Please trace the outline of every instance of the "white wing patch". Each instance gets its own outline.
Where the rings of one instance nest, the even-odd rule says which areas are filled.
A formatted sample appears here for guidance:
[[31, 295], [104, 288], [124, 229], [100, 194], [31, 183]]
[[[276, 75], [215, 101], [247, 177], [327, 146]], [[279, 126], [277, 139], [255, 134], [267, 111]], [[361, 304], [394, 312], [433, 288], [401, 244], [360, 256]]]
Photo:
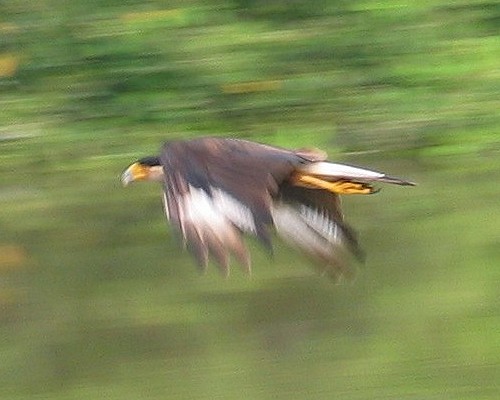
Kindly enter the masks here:
[[344, 244], [344, 236], [341, 227], [320, 210], [303, 205], [296, 207], [288, 204], [280, 203], [276, 203], [272, 210], [272, 214], [277, 233], [286, 241], [290, 244], [298, 247], [317, 259], [323, 262], [323, 267], [322, 272], [331, 276], [332, 278], [337, 279], [341, 276], [350, 276], [351, 274], [346, 262], [346, 252]]
[[329, 218], [325, 212], [320, 210], [316, 209], [303, 205], [301, 205], [299, 211], [302, 218], [307, 224], [311, 228], [321, 236], [329, 242], [339, 244], [342, 240], [342, 233], [339, 225]]
[[303, 205], [299, 209], [287, 204], [276, 204], [273, 208], [272, 213], [274, 224], [279, 235], [292, 244], [297, 245], [314, 253], [324, 254], [329, 253], [329, 248], [328, 244], [338, 244], [340, 239], [333, 221], [326, 222], [324, 217], [317, 211]]
[[220, 189], [217, 189], [212, 191], [213, 203], [217, 210], [227, 218], [242, 231], [252, 233], [256, 233], [256, 228], [254, 218], [250, 209], [242, 203], [226, 192]]
[[[176, 198], [177, 204], [178, 222], [184, 241], [194, 252], [203, 268], [207, 266], [209, 254], [214, 257], [225, 276], [229, 275], [229, 263], [230, 255], [234, 256], [246, 271], [250, 273], [250, 257], [242, 239], [241, 231], [253, 233], [256, 231], [254, 219], [251, 210], [242, 203], [219, 188], [212, 188], [210, 196], [205, 190], [188, 185], [187, 190], [184, 194]], [[168, 198], [164, 196], [164, 203]], [[168, 203], [166, 209], [168, 216]]]
[[184, 211], [182, 221], [193, 224], [200, 227], [209, 226], [214, 230], [227, 229], [228, 221], [225, 215], [220, 212], [219, 208], [212, 198], [202, 189], [199, 189], [189, 186], [189, 191], [180, 200], [181, 204], [180, 208]]
[[230, 222], [245, 232], [253, 233], [256, 231], [254, 218], [250, 209], [242, 203], [226, 192], [220, 189], [212, 189], [211, 197], [205, 190], [196, 188], [189, 186], [189, 191], [181, 200], [184, 213], [184, 219], [191, 222], [196, 225], [205, 225], [210, 226], [214, 229], [223, 229], [228, 227], [226, 225]]

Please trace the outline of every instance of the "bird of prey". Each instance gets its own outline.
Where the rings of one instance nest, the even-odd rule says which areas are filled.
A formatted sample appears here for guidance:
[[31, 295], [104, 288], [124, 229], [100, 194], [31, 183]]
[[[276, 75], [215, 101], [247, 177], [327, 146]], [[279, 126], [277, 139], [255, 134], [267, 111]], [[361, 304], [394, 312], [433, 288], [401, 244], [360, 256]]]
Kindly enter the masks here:
[[318, 270], [336, 280], [350, 277], [352, 273], [348, 262], [350, 254], [358, 258], [364, 257], [354, 232], [345, 221], [341, 208], [339, 194], [369, 194], [377, 191], [371, 184], [378, 182], [400, 185], [414, 185], [414, 183], [367, 169], [326, 161], [326, 153], [317, 149], [290, 150], [243, 140], [210, 137], [187, 140], [170, 141], [164, 144], [159, 155], [142, 158], [130, 165], [123, 173], [121, 178], [124, 185], [141, 180], [160, 181], [163, 185], [163, 200], [165, 213], [170, 222], [179, 232], [186, 247], [190, 249], [203, 271], [212, 257], [224, 275], [228, 276], [230, 259], [233, 256], [246, 271], [250, 272], [250, 256], [243, 240], [243, 234], [255, 235], [267, 248], [271, 249], [271, 230], [275, 231], [290, 244], [301, 249], [313, 259]]

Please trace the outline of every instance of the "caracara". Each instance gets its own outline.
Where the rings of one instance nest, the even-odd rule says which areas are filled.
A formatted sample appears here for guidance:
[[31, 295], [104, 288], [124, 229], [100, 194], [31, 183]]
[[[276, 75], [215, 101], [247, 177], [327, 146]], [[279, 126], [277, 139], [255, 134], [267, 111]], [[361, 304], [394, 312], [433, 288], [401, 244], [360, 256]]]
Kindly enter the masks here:
[[350, 254], [362, 259], [362, 254], [354, 232], [344, 220], [339, 195], [346, 194], [368, 194], [376, 192], [371, 183], [378, 182], [401, 185], [415, 185], [411, 182], [370, 170], [326, 161], [326, 154], [319, 150], [289, 150], [243, 140], [210, 137], [191, 140], [170, 141], [164, 144], [159, 156], [145, 157], [132, 164], [124, 171], [121, 179], [124, 185], [140, 180], [150, 180], [162, 182], [164, 207], [167, 218], [179, 232], [185, 244], [191, 251], [204, 271], [211, 256], [224, 274], [228, 276], [230, 260], [232, 256], [246, 271], [250, 271], [250, 256], [243, 240], [244, 233], [256, 236], [266, 247], [271, 248], [271, 229], [291, 244], [301, 249], [314, 260], [318, 270], [336, 280], [343, 277], [349, 278], [351, 272], [347, 262]]

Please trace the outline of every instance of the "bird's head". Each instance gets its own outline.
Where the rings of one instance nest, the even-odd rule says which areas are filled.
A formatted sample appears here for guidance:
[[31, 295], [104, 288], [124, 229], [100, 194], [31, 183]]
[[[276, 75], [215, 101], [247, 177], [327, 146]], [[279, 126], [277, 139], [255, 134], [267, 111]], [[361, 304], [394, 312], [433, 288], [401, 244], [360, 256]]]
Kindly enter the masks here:
[[149, 181], [161, 181], [164, 175], [163, 168], [160, 161], [159, 157], [152, 156], [142, 158], [128, 166], [121, 176], [122, 185], [126, 186], [131, 183], [135, 181], [140, 181], [144, 180]]

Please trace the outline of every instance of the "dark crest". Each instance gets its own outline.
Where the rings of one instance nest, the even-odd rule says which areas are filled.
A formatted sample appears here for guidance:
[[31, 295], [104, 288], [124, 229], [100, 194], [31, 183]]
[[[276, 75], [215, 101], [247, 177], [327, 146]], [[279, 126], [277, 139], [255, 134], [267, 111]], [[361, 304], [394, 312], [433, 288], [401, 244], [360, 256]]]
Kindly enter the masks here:
[[159, 157], [153, 156], [149, 156], [139, 159], [138, 162], [139, 164], [151, 167], [161, 165]]

